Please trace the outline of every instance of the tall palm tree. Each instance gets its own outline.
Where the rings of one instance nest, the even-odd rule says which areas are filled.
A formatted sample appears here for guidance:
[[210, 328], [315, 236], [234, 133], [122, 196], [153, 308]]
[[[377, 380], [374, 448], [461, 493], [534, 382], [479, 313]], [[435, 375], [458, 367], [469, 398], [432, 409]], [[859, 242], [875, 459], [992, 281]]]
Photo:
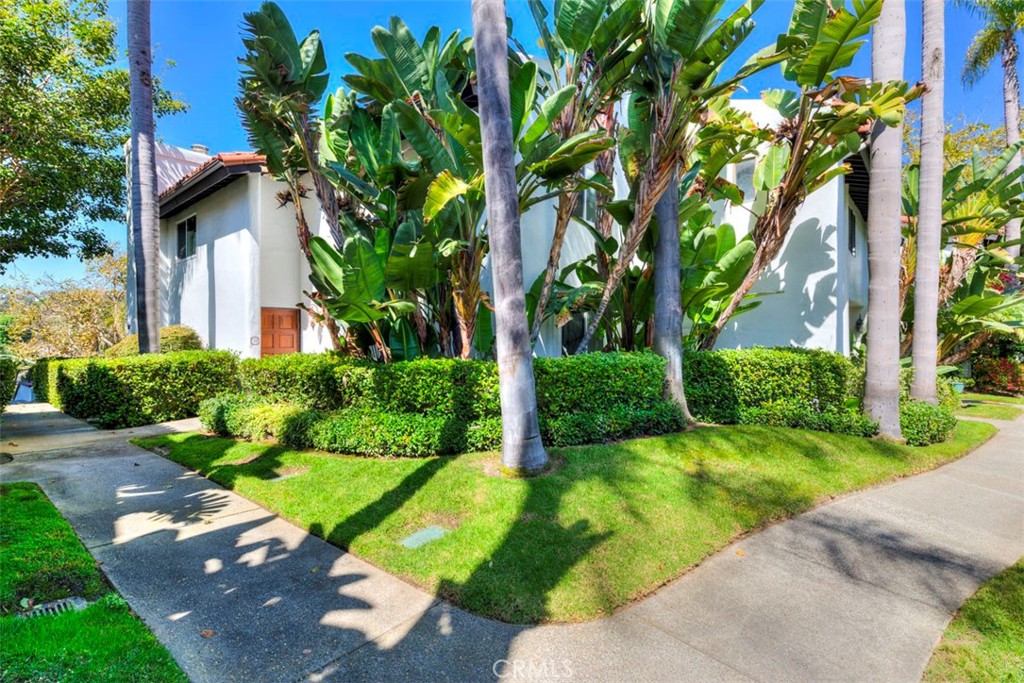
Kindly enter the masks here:
[[130, 64], [131, 166], [131, 227], [135, 262], [136, 314], [140, 353], [159, 352], [159, 316], [158, 307], [159, 265], [159, 229], [157, 207], [157, 186], [155, 160], [155, 127], [153, 110], [152, 66], [149, 0], [128, 0], [127, 7], [128, 44]]
[[919, 213], [916, 238], [917, 244], [914, 308], [913, 366], [914, 373], [911, 391], [913, 398], [936, 404], [939, 279], [943, 205], [944, 147], [945, 128], [943, 109], [944, 85], [944, 2], [923, 2], [922, 76], [928, 89], [922, 97], [921, 154], [919, 189]]
[[529, 329], [527, 323], [523, 277], [519, 209], [510, 105], [508, 63], [508, 43], [504, 0], [472, 0], [472, 11], [484, 163], [485, 192], [494, 287], [494, 302], [496, 321], [496, 345], [503, 429], [502, 462], [507, 471], [526, 474], [537, 472], [544, 468], [548, 460], [540, 435]]
[[654, 256], [654, 325], [653, 344], [655, 352], [666, 359], [666, 396], [679, 405], [687, 422], [694, 421], [688, 410], [684, 391], [681, 288], [680, 270], [681, 266], [679, 208], [679, 177], [674, 177], [654, 208], [658, 224], [658, 235]]
[[[959, 4], [967, 7], [982, 19], [985, 25], [975, 36], [966, 55], [962, 75], [962, 83], [969, 88], [976, 84], [988, 69], [996, 55], [1000, 55], [1003, 72], [1004, 120], [1007, 146], [1012, 146], [1020, 140], [1020, 91], [1017, 64], [1019, 52], [1015, 34], [1024, 29], [1024, 3], [1020, 0], [960, 0]], [[1015, 217], [1005, 225], [1005, 237], [1007, 241], [1020, 240], [1021, 219]], [[1019, 151], [1005, 172], [1011, 173], [1020, 166], [1021, 159]], [[1015, 259], [1020, 255], [1020, 245], [1011, 245], [1008, 250]]]
[[[902, 124], [892, 128], [877, 120], [873, 126], [871, 138], [871, 166], [872, 180], [869, 193], [868, 238], [869, 288], [867, 345], [864, 411], [879, 424], [879, 435], [893, 439], [902, 439], [899, 416], [899, 277], [901, 233], [901, 174]], [[906, 34], [904, 0], [885, 0], [880, 18], [873, 28], [872, 49], [872, 81], [882, 82], [902, 79]]]

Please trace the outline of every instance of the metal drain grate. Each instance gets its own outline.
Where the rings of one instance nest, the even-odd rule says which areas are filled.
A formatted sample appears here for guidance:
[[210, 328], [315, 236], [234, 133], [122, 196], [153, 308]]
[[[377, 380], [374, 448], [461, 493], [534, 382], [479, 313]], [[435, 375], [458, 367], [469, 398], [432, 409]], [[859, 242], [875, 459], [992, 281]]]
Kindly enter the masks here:
[[88, 601], [80, 597], [71, 597], [35, 606], [29, 611], [18, 616], [25, 618], [54, 615], [72, 611], [80, 611], [88, 606]]

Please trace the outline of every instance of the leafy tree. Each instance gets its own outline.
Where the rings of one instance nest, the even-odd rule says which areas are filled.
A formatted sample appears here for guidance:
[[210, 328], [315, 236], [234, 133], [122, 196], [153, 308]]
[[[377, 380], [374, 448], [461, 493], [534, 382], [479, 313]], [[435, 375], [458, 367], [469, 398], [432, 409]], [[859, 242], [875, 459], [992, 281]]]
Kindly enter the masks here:
[[[1021, 139], [1019, 126], [1020, 116], [1020, 86], [1017, 68], [1019, 49], [1016, 39], [1017, 33], [1024, 29], [1024, 4], [1019, 0], [960, 0], [960, 4], [966, 6], [982, 19], [984, 25], [981, 31], [975, 35], [966, 55], [962, 76], [963, 83], [969, 87], [977, 83], [991, 65], [996, 56], [1000, 56], [1003, 72], [1004, 128], [1006, 144], [1012, 146]], [[1015, 219], [1006, 224], [1005, 230], [1011, 256], [1020, 256], [1020, 219]], [[1019, 153], [1007, 168], [1007, 172], [1012, 173], [1020, 164]]]
[[8, 329], [11, 352], [21, 357], [34, 358], [49, 356], [77, 357], [98, 355], [124, 337], [126, 330], [126, 280], [127, 260], [124, 253], [116, 252], [86, 261], [86, 273], [82, 278], [59, 280], [48, 276], [33, 282], [23, 280], [0, 290], [0, 302], [10, 322]]
[[[552, 25], [548, 24], [548, 12], [541, 0], [530, 0], [531, 11], [537, 25], [545, 52], [552, 68], [552, 103], [567, 102], [551, 125], [564, 140], [594, 130], [602, 130], [611, 137], [616, 128], [616, 108], [632, 69], [643, 56], [643, 51], [635, 44], [642, 31], [641, 0], [564, 0], [556, 5]], [[615, 147], [610, 146], [595, 158], [595, 172], [591, 183], [581, 182], [581, 173], [570, 176], [559, 192], [552, 240], [547, 264], [534, 305], [531, 337], [536, 341], [551, 296], [568, 227], [580, 202], [581, 191], [588, 187], [598, 188], [597, 219], [593, 228], [597, 242], [603, 243], [611, 237], [613, 222], [604, 207], [610, 194], [610, 180], [614, 173]], [[598, 268], [605, 277], [608, 263], [603, 249], [597, 248]]]
[[[1006, 168], [1022, 143], [1018, 143], [993, 159], [980, 150], [970, 164], [959, 164], [949, 169], [943, 177], [942, 222], [941, 243], [944, 247], [938, 271], [938, 357], [941, 364], [952, 364], [964, 360], [992, 334], [1019, 329], [1024, 319], [1017, 289], [1002, 287], [1003, 278], [1010, 276], [1010, 269], [1021, 260], [1011, 258], [1000, 235], [1001, 227], [1012, 218], [1024, 216], [1024, 167], [1006, 175]], [[919, 205], [919, 166], [911, 163], [904, 173], [903, 214], [906, 218], [901, 255], [899, 298], [904, 333], [900, 353], [907, 354], [916, 336], [914, 296]]]
[[[762, 92], [762, 100], [780, 114], [780, 123], [773, 128], [750, 131], [749, 125], [737, 128], [734, 121], [724, 120], [724, 137], [731, 128], [736, 136], [753, 135], [761, 143], [754, 175], [754, 189], [765, 198], [763, 207], [754, 209], [756, 218], [751, 234], [756, 249], [750, 270], [703, 340], [703, 348], [710, 350], [735, 311], [742, 305], [750, 290], [781, 251], [799, 209], [809, 194], [850, 170], [844, 161], [864, 146], [859, 130], [875, 121], [884, 126], [899, 125], [906, 103], [921, 93], [900, 80], [879, 83], [837, 74], [849, 65], [882, 10], [882, 0], [862, 0], [854, 3], [849, 10], [841, 7], [833, 11], [815, 0], [797, 1], [786, 39], [801, 42], [806, 48], [787, 58], [783, 65], [783, 76], [793, 84], [794, 90], [775, 89]], [[719, 154], [734, 155], [734, 150], [721, 144], [715, 151]], [[721, 161], [708, 165], [715, 173]]]
[[[105, 16], [106, 4], [103, 0], [0, 0], [0, 272], [18, 256], [81, 254], [86, 257], [104, 252], [108, 247], [95, 221], [124, 219], [125, 178], [122, 145], [129, 135], [129, 78], [126, 70], [112, 67], [117, 58], [114, 23]], [[154, 90], [157, 115], [181, 111], [186, 107], [157, 86]]]
[[[276, 4], [264, 1], [259, 11], [245, 14], [243, 40], [247, 52], [239, 61], [243, 68], [236, 102], [253, 148], [265, 156], [268, 171], [288, 188], [282, 203], [291, 203], [295, 211], [297, 237], [303, 254], [312, 267], [314, 258], [309, 244], [313, 234], [302, 204], [308, 190], [302, 180], [311, 178], [322, 213], [326, 218], [332, 238], [339, 247], [344, 241], [339, 226], [337, 197], [334, 189], [321, 172], [318, 148], [319, 134], [316, 108], [325, 93], [329, 75], [326, 71], [326, 59], [319, 32], [314, 30], [300, 44], [287, 18]], [[306, 294], [311, 303], [302, 305], [312, 319], [324, 325], [335, 350], [343, 349], [337, 324], [323, 303], [327, 293], [319, 290]]]

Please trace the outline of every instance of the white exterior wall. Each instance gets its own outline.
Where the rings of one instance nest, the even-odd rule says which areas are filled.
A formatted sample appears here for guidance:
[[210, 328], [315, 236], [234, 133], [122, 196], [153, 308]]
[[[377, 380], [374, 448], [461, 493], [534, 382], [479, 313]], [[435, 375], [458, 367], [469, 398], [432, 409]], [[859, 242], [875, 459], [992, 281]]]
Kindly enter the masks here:
[[[183, 324], [195, 329], [207, 347], [234, 351], [242, 357], [258, 357], [260, 352], [260, 283], [259, 250], [255, 193], [252, 187], [258, 183], [259, 176], [252, 174], [238, 179], [188, 208], [161, 222], [161, 299], [162, 325]], [[177, 224], [192, 215], [196, 216], [196, 255], [183, 259], [177, 258]]]
[[[162, 192], [183, 177], [196, 169], [209, 159], [209, 155], [189, 149], [185, 149], [157, 142], [155, 146], [156, 150], [156, 169], [158, 193]], [[137, 320], [135, 298], [136, 293], [134, 285], [135, 279], [134, 242], [131, 227], [131, 204], [130, 200], [131, 182], [131, 139], [124, 144], [126, 168], [126, 182], [129, 196], [128, 211], [126, 215], [128, 264], [127, 265], [127, 281], [128, 285], [126, 294], [127, 312], [126, 321], [128, 333], [137, 333]]]
[[[287, 189], [285, 185], [267, 176], [251, 176], [258, 205], [260, 252], [259, 262], [260, 278], [260, 303], [261, 307], [292, 308], [304, 300], [303, 291], [312, 291], [312, 285], [309, 279], [310, 269], [298, 241], [294, 208], [290, 203], [281, 206], [276, 194]], [[330, 338], [322, 326], [312, 325], [306, 312], [302, 310], [300, 314], [300, 352], [322, 352], [331, 348]], [[313, 232], [330, 239], [328, 228], [324, 224], [318, 203], [312, 195], [303, 200], [303, 208]]]
[[[845, 201], [840, 201], [840, 193], [845, 191], [841, 180], [835, 179], [808, 197], [796, 214], [792, 227], [779, 254], [753, 287], [752, 293], [763, 293], [758, 307], [734, 317], [722, 332], [717, 343], [717, 348], [748, 348], [752, 346], [795, 346], [824, 349], [844, 353], [848, 351], [848, 339], [844, 332], [846, 282], [839, 279], [840, 263], [845, 260], [846, 236]], [[736, 229], [738, 239], [747, 234], [753, 225], [753, 216], [740, 207], [728, 207], [723, 218]]]

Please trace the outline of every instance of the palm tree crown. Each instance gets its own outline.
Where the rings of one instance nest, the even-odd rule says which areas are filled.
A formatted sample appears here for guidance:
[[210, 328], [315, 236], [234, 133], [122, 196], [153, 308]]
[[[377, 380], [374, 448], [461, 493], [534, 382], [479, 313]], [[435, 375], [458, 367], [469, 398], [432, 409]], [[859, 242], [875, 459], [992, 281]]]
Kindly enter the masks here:
[[957, 4], [970, 10], [984, 21], [984, 26], [975, 36], [967, 52], [961, 78], [964, 85], [969, 88], [976, 84], [985, 74], [996, 56], [1002, 54], [1004, 59], [1009, 57], [1015, 60], [1018, 53], [1015, 33], [1024, 30], [1024, 0], [958, 0]]

